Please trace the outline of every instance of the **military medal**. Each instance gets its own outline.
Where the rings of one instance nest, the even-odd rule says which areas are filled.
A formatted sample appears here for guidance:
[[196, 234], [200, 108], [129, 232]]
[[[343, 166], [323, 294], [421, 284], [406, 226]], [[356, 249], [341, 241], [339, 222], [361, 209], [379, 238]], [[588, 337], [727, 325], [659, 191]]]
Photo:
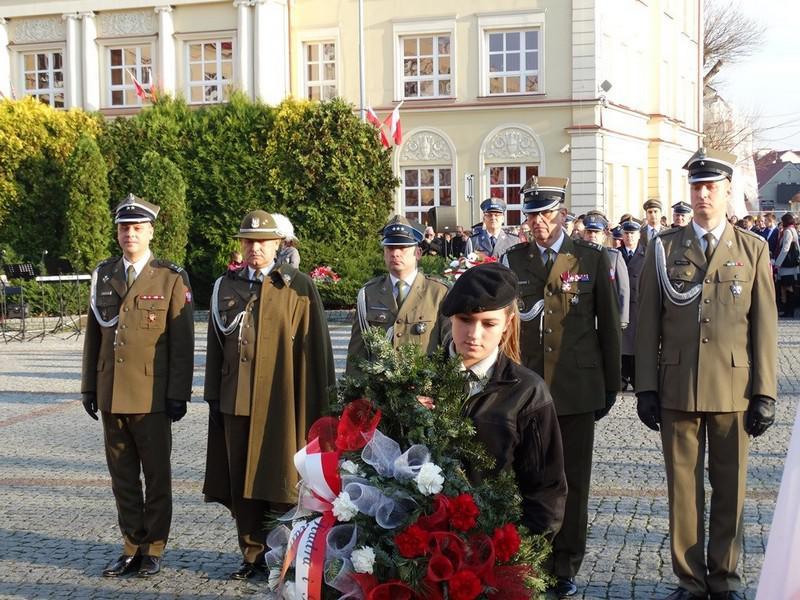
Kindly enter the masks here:
[[420, 322], [414, 325], [414, 333], [417, 335], [421, 335], [425, 333], [426, 329], [426, 325], [424, 322]]
[[742, 289], [741, 285], [737, 282], [734, 282], [730, 287], [732, 293], [735, 298], [737, 298], [741, 295], [742, 291]]
[[380, 313], [382, 314], [377, 315], [377, 320], [381, 322], [385, 322], [386, 320], [386, 316], [384, 313]]
[[152, 323], [153, 322], [155, 322], [156, 318], [156, 314], [154, 313], [149, 313], [148, 316], [148, 321]]

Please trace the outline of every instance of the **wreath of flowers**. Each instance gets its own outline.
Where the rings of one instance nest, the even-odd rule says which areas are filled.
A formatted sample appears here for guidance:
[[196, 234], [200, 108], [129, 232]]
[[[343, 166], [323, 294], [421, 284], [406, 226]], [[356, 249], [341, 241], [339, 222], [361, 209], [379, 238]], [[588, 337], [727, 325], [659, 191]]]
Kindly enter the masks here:
[[459, 278], [467, 269], [480, 264], [499, 261], [496, 257], [489, 256], [481, 252], [477, 253], [473, 252], [465, 256], [460, 257], [452, 261], [442, 274], [444, 278], [452, 282]]
[[335, 284], [340, 280], [340, 276], [329, 266], [322, 265], [314, 268], [309, 274], [309, 275], [314, 282], [318, 284]]

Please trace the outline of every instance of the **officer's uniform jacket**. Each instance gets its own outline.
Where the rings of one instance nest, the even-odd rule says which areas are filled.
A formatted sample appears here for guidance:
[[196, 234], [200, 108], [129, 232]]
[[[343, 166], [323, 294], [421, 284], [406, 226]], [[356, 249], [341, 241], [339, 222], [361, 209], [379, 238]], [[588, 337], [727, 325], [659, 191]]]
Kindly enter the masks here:
[[[377, 327], [388, 333], [391, 328], [391, 340], [394, 348], [407, 344], [418, 344], [424, 353], [429, 354], [442, 345], [443, 341], [450, 331], [450, 319], [440, 314], [440, 306], [448, 290], [444, 283], [419, 271], [401, 307], [398, 309], [390, 276], [386, 274], [372, 279], [363, 286], [365, 300], [363, 304], [365, 321], [371, 327]], [[362, 335], [360, 320], [361, 315], [357, 314], [353, 325], [348, 350], [346, 373], [351, 376], [358, 372], [356, 364], [358, 358], [368, 358]]]
[[658, 391], [662, 408], [694, 412], [726, 412], [745, 411], [753, 394], [776, 398], [777, 317], [774, 291], [767, 243], [759, 236], [727, 224], [708, 265], [693, 226], [663, 231], [659, 236], [665, 251], [667, 276], [676, 291], [686, 292], [695, 284], [701, 286], [701, 293], [686, 306], [677, 306], [666, 297], [657, 280], [654, 243], [648, 246], [639, 289], [639, 310], [636, 343], [636, 391]]
[[485, 229], [481, 229], [478, 234], [473, 235], [468, 239], [466, 248], [464, 254], [466, 255], [472, 252], [482, 252], [489, 256], [500, 257], [507, 251], [514, 246], [520, 243], [520, 239], [517, 235], [509, 234], [501, 229], [500, 233], [496, 236], [496, 242], [493, 250], [490, 235]]
[[[100, 263], [93, 275], [94, 310], [89, 309], [83, 353], [81, 393], [96, 393], [99, 410], [106, 412], [124, 414], [135, 414], [163, 412], [166, 398], [190, 401], [193, 372], [194, 337], [192, 297], [187, 273], [168, 261], [159, 260], [152, 256], [127, 292], [123, 258], [112, 258]], [[112, 326], [101, 326], [94, 311], [107, 323], [118, 316], [118, 322]]]
[[621, 252], [618, 249], [605, 247], [609, 255], [610, 271], [615, 283], [616, 290], [619, 302], [620, 322], [627, 324], [630, 322], [630, 284], [628, 270]]
[[[623, 330], [622, 339], [622, 355], [635, 355], [635, 338], [637, 325], [638, 311], [638, 299], [640, 276], [644, 265], [645, 251], [642, 247], [637, 245], [632, 256], [627, 261], [627, 269], [629, 278], [630, 290], [629, 315], [630, 320], [627, 328]], [[620, 253], [624, 255], [624, 250], [620, 248]]]
[[[290, 265], [280, 265], [273, 268], [261, 283], [247, 279], [247, 267], [226, 273], [220, 279], [216, 300], [223, 328], [227, 328], [242, 313], [241, 327], [235, 327], [227, 334], [221, 331], [210, 314], [205, 376], [204, 399], [218, 402], [222, 413], [249, 417], [247, 463], [244, 467], [244, 497], [279, 503], [296, 502], [298, 477], [293, 460], [296, 452], [305, 445], [308, 428], [328, 410], [329, 393], [335, 382], [333, 354], [323, 306], [316, 287], [309, 277]], [[220, 423], [210, 418], [205, 482], [203, 491], [207, 498], [230, 505], [229, 465], [226, 450], [225, 433]]]
[[523, 364], [543, 377], [550, 388], [559, 416], [591, 412], [605, 407], [605, 391], [617, 391], [620, 385], [620, 322], [617, 296], [614, 284], [611, 280], [608, 254], [598, 245], [571, 239], [566, 235], [548, 277], [537, 245], [533, 242], [520, 244], [506, 254], [504, 261], [518, 276], [523, 315], [532, 313], [538, 301], [543, 301], [541, 314], [521, 322], [521, 348]]

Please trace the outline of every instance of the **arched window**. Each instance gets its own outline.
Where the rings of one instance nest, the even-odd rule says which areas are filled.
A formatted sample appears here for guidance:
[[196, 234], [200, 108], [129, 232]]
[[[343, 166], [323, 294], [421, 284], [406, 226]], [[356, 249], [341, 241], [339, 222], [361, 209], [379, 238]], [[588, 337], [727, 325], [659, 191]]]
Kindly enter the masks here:
[[427, 224], [427, 211], [434, 206], [455, 206], [455, 168], [454, 161], [455, 153], [452, 144], [444, 133], [430, 129], [412, 131], [403, 144], [399, 157], [399, 167], [401, 182], [400, 212], [408, 218]]

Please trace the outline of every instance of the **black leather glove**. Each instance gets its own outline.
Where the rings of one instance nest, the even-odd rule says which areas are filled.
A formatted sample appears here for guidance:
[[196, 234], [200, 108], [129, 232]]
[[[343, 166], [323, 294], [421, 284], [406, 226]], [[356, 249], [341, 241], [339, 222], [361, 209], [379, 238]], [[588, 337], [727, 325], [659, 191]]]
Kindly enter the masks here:
[[167, 415], [173, 422], [177, 422], [186, 414], [187, 410], [186, 402], [181, 400], [166, 398], [165, 411]]
[[617, 395], [617, 391], [607, 391], [605, 399], [605, 407], [596, 411], [595, 412], [595, 421], [598, 421], [607, 415], [610, 411], [616, 401]]
[[757, 437], [764, 433], [774, 422], [775, 418], [775, 400], [771, 397], [759, 395], [754, 395], [750, 400], [745, 419], [745, 431], [754, 437]]
[[82, 396], [82, 403], [85, 410], [94, 420], [98, 420], [97, 412], [98, 410], [96, 394], [92, 393], [84, 393]]
[[650, 429], [657, 432], [659, 431], [660, 415], [660, 404], [658, 394], [653, 391], [637, 392], [637, 411], [640, 421]]

